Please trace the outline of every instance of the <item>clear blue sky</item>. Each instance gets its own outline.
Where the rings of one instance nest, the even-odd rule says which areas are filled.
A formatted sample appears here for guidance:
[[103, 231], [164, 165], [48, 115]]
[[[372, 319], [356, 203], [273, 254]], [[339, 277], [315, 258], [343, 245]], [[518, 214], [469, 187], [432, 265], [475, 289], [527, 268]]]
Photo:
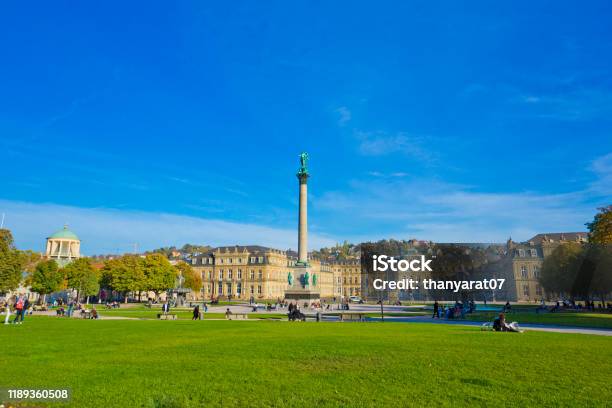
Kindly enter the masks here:
[[310, 222], [313, 246], [386, 237], [431, 239], [441, 241], [503, 241], [509, 236], [522, 241], [537, 232], [583, 230], [598, 206], [612, 203], [612, 7], [610, 1], [472, 2], [468, 7], [454, 2], [355, 1], [287, 2], [116, 2], [90, 3], [37, 1], [4, 3], [0, 11], [0, 149], [2, 174], [0, 208], [20, 247], [41, 250], [46, 236], [67, 223], [82, 237], [84, 253], [128, 251], [134, 242], [145, 248], [189, 242], [207, 244], [256, 243], [295, 248], [298, 153], [308, 151], [311, 157]]

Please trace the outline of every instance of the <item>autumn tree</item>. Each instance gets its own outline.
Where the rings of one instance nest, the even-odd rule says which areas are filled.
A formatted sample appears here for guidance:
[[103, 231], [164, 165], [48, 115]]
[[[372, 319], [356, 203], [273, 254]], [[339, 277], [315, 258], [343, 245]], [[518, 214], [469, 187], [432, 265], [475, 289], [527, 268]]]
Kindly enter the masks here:
[[37, 264], [32, 274], [31, 283], [31, 291], [37, 293], [42, 296], [42, 303], [45, 303], [46, 295], [47, 295], [64, 288], [64, 276], [62, 272], [59, 268], [55, 260], [43, 260]]
[[587, 271], [588, 275], [582, 279], [586, 281], [588, 279], [590, 293], [598, 298], [604, 303], [606, 298], [612, 291], [612, 205], [599, 209], [592, 222], [586, 224], [589, 230], [589, 244], [586, 250], [588, 261], [593, 265], [592, 270]]
[[593, 221], [586, 224], [589, 230], [589, 241], [591, 244], [606, 245], [612, 244], [612, 205], [599, 209], [599, 213], [596, 214]]
[[120, 258], [108, 260], [104, 263], [101, 275], [101, 284], [105, 287], [123, 294], [126, 304], [129, 292], [139, 292], [145, 289], [145, 277], [142, 258], [132, 255], [127, 255]]
[[161, 292], [169, 290], [175, 287], [178, 272], [163, 254], [150, 254], [145, 257], [143, 262], [144, 282], [144, 289], [155, 293], [157, 298]]
[[73, 261], [64, 268], [64, 274], [66, 278], [67, 286], [69, 288], [75, 289], [77, 292], [77, 300], [82, 296], [89, 297], [98, 293], [100, 288], [98, 271], [94, 268], [90, 259], [88, 258], [80, 258]]
[[18, 287], [22, 278], [22, 273], [23, 259], [20, 254], [20, 252], [14, 247], [12, 233], [7, 229], [0, 229], [0, 293], [11, 291]]
[[574, 285], [578, 276], [581, 265], [583, 252], [583, 248], [581, 244], [574, 242], [567, 242], [556, 247], [550, 255], [543, 260], [539, 282], [546, 291], [557, 295], [572, 294]]

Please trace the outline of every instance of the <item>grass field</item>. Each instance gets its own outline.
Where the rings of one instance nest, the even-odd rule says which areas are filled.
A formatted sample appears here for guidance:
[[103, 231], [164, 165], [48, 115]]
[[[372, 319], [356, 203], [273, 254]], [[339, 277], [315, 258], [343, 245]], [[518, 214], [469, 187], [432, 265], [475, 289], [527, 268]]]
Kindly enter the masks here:
[[523, 334], [482, 332], [478, 328], [427, 324], [347, 323], [292, 323], [276, 321], [207, 321], [99, 320], [61, 319], [40, 316], [27, 319], [24, 325], [0, 326], [0, 342], [2, 349], [0, 387], [53, 388], [71, 387], [73, 394], [70, 403], [57, 406], [91, 407], [302, 406], [537, 406], [607, 406], [612, 399], [612, 337], [533, 332]]
[[[506, 314], [507, 321], [517, 321], [521, 323], [543, 324], [548, 325], [569, 326], [599, 328], [612, 329], [612, 314], [604, 313], [569, 312], [543, 313], [538, 314], [533, 311], [512, 311]], [[476, 313], [466, 315], [466, 320], [481, 321], [491, 321], [496, 318], [499, 314], [498, 312], [474, 312]]]

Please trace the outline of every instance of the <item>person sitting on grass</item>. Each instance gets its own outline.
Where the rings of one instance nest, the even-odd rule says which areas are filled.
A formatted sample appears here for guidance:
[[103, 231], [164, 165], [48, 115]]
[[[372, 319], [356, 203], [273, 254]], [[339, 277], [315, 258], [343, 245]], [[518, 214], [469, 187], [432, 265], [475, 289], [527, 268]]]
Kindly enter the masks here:
[[90, 315], [90, 319], [98, 319], [98, 313], [95, 307], [92, 307], [91, 313]]
[[518, 327], [517, 323], [515, 322], [508, 324], [505, 319], [505, 315], [504, 313], [500, 313], [498, 318], [494, 320], [493, 324], [493, 328], [495, 331], [512, 332], [522, 332]]

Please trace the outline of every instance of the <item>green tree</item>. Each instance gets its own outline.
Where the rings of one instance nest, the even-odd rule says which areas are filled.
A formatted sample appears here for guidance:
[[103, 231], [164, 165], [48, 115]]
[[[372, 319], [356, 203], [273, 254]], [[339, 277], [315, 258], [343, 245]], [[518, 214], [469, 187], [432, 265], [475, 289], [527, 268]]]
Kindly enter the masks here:
[[592, 271], [592, 276], [584, 277], [589, 280], [590, 285], [589, 292], [600, 299], [602, 303], [605, 303], [606, 296], [612, 293], [612, 205], [599, 209], [592, 222], [586, 224], [589, 230], [589, 243], [587, 251], [587, 258], [592, 261], [594, 267]]
[[62, 271], [58, 267], [57, 263], [53, 260], [43, 260], [37, 264], [33, 272], [31, 282], [31, 291], [35, 292], [42, 296], [42, 303], [45, 303], [46, 295], [57, 291], [63, 288], [64, 278]]
[[539, 282], [546, 291], [558, 295], [568, 294], [573, 295], [574, 289], [574, 285], [578, 277], [578, 273], [582, 262], [583, 248], [581, 244], [574, 242], [569, 242], [557, 246], [549, 256], [544, 259], [542, 266]]
[[600, 212], [596, 214], [593, 221], [586, 224], [590, 232], [589, 235], [589, 242], [593, 244], [608, 245], [612, 244], [612, 205], [599, 209]]
[[184, 278], [183, 286], [190, 289], [194, 292], [198, 292], [202, 287], [202, 279], [201, 274], [195, 271], [190, 265], [185, 262], [181, 261], [176, 264], [175, 266], [177, 273]]
[[145, 278], [143, 266], [143, 260], [139, 256], [127, 255], [120, 258], [105, 261], [102, 269], [101, 284], [103, 286], [123, 294], [126, 304], [129, 292], [139, 292], [145, 289]]
[[[432, 257], [431, 267], [433, 271], [431, 276], [435, 280], [456, 281], [471, 280], [482, 274], [483, 268], [488, 262], [486, 249], [458, 244], [436, 244], [433, 248], [434, 257]], [[465, 290], [461, 289], [456, 293], [449, 291], [442, 291], [442, 298], [450, 298], [454, 297], [457, 301], [459, 297], [464, 301], [474, 297], [475, 291]]]
[[7, 229], [0, 229], [0, 293], [4, 293], [13, 290], [19, 286], [22, 278], [22, 273], [23, 259], [21, 256], [19, 251], [14, 247], [12, 233]]
[[77, 292], [77, 299], [79, 299], [83, 296], [87, 297], [95, 295], [99, 292], [99, 273], [92, 265], [91, 260], [87, 258], [80, 258], [67, 265], [64, 269], [64, 274], [66, 278], [67, 286], [69, 288], [75, 289]]
[[144, 259], [143, 265], [144, 277], [144, 290], [155, 292], [156, 298], [162, 292], [174, 288], [178, 272], [163, 254], [148, 254]]

